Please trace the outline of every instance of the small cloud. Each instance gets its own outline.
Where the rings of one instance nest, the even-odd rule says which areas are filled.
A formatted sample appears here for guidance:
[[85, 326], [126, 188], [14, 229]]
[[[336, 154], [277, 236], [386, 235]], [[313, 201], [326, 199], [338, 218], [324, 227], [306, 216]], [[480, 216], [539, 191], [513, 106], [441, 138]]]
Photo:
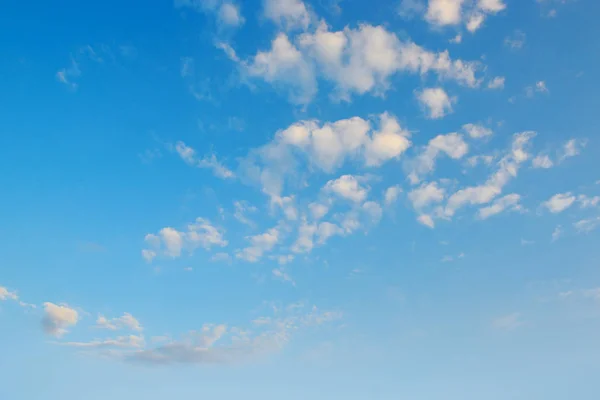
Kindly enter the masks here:
[[280, 268], [272, 269], [272, 273], [275, 278], [285, 282], [288, 282], [292, 284], [292, 286], [296, 286], [296, 284], [292, 277], [287, 273], [283, 267]]
[[416, 92], [416, 97], [426, 113], [427, 118], [434, 119], [438, 119], [442, 118], [448, 114], [453, 112], [453, 104], [457, 102], [455, 97], [450, 97], [443, 88], [438, 87], [436, 88], [427, 88], [419, 92]]
[[526, 35], [523, 31], [519, 30], [515, 30], [511, 35], [505, 38], [504, 42], [505, 46], [509, 47], [509, 48], [517, 50], [523, 48], [525, 44], [526, 39]]
[[456, 44], [460, 44], [462, 41], [462, 36], [461, 34], [457, 34], [457, 35], [449, 40], [450, 43]]
[[501, 77], [499, 76], [494, 78], [487, 84], [488, 89], [492, 89], [494, 90], [498, 89], [503, 89], [505, 85], [505, 77]]
[[568, 158], [576, 156], [580, 154], [583, 149], [587, 146], [587, 140], [577, 139], [569, 139], [564, 145], [559, 159], [561, 162]]
[[143, 328], [138, 320], [129, 313], [125, 313], [120, 317], [108, 319], [102, 315], [99, 315], [96, 321], [96, 328], [102, 329], [113, 330], [118, 330], [127, 329], [137, 331], [143, 331]]
[[433, 229], [435, 226], [435, 224], [431, 216], [429, 215], [420, 215], [417, 219], [418, 222], [425, 226]]
[[552, 213], [559, 213], [567, 209], [573, 205], [577, 198], [571, 193], [567, 191], [567, 193], [556, 194], [542, 204], [546, 208]]
[[554, 242], [558, 240], [563, 234], [563, 230], [561, 225], [558, 225], [554, 230], [552, 234], [552, 242]]
[[554, 162], [552, 161], [548, 155], [541, 155], [541, 154], [537, 156], [532, 160], [532, 164], [533, 168], [537, 168], [548, 169], [553, 167], [554, 166]]
[[0, 301], [12, 300], [17, 301], [18, 297], [17, 293], [13, 291], [9, 291], [7, 288], [0, 286]]
[[426, 3], [422, 0], [401, 0], [397, 10], [398, 14], [401, 18], [409, 20], [414, 18], [423, 15], [426, 9]]
[[511, 331], [523, 325], [523, 324], [520, 312], [507, 315], [503, 316], [497, 318], [492, 321], [492, 326], [498, 330]]
[[69, 328], [77, 324], [79, 319], [79, 315], [77, 311], [67, 305], [58, 305], [48, 302], [44, 304], [44, 316], [42, 322], [42, 326], [45, 333], [56, 337], [60, 337], [67, 333]]

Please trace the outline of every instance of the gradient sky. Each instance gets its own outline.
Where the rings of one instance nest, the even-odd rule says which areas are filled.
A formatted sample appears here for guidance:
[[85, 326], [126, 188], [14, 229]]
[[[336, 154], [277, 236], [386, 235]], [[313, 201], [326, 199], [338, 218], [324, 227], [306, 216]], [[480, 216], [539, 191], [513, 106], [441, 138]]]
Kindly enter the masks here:
[[599, 2], [591, 0], [211, 0], [26, 2], [7, 0], [0, 14], [2, 92], [0, 101], [0, 400], [310, 399], [389, 400], [405, 399], [532, 400], [593, 399], [600, 395], [600, 266], [600, 145], [598, 134], [600, 38]]

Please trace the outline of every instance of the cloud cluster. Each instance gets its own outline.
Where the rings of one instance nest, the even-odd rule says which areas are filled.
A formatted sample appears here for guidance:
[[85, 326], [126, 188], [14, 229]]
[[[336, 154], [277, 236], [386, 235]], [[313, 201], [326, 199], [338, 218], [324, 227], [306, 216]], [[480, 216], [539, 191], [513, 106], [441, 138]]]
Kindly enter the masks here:
[[149, 247], [142, 250], [142, 256], [146, 261], [151, 262], [157, 255], [161, 253], [172, 258], [176, 258], [181, 256], [183, 249], [191, 253], [199, 247], [209, 250], [213, 247], [224, 247], [228, 245], [228, 241], [224, 239], [224, 233], [223, 229], [213, 226], [209, 220], [198, 217], [195, 222], [188, 224], [185, 231], [179, 231], [171, 227], [162, 228], [157, 234], [147, 234], [144, 240]]
[[331, 31], [325, 23], [321, 23], [314, 32], [305, 32], [297, 36], [295, 40], [291, 40], [286, 33], [279, 33], [272, 42], [270, 49], [257, 52], [252, 58], [246, 61], [238, 60], [243, 71], [251, 78], [259, 78], [286, 92], [292, 102], [299, 104], [308, 104], [317, 93], [320, 78], [334, 85], [334, 99], [350, 100], [353, 94], [361, 95], [368, 93], [379, 95], [385, 93], [390, 88], [390, 81], [395, 74], [402, 72], [423, 75], [434, 72], [440, 79], [453, 81], [468, 87], [478, 87], [482, 80], [475, 75], [480, 68], [479, 63], [451, 59], [448, 52], [431, 52], [410, 41], [402, 41], [393, 33], [380, 26], [365, 24], [360, 25], [356, 28], [347, 27], [339, 31]]
[[300, 121], [277, 133], [272, 141], [251, 153], [242, 163], [243, 174], [250, 180], [258, 183], [269, 196], [279, 198], [284, 190], [285, 182], [291, 177], [297, 177], [301, 164], [326, 173], [333, 173], [347, 161], [354, 160], [366, 167], [377, 167], [388, 161], [397, 158], [411, 146], [410, 132], [402, 128], [397, 119], [389, 114], [385, 113], [379, 116], [377, 129], [373, 127], [371, 122], [358, 117], [320, 124], [316, 121]]

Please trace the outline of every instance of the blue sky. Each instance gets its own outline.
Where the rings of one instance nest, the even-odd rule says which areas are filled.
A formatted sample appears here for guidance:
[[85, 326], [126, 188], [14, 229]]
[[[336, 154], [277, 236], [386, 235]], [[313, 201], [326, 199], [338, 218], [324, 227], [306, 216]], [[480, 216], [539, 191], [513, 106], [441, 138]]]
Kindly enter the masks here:
[[536, 399], [593, 398], [600, 392], [597, 335], [600, 324], [600, 281], [598, 243], [600, 228], [600, 147], [597, 130], [599, 42], [598, 3], [590, 0], [415, 0], [366, 2], [353, 0], [211, 0], [68, 2], [59, 4], [7, 2], [0, 16], [3, 85], [0, 126], [0, 344], [0, 398], [12, 400], [245, 398], [252, 399]]

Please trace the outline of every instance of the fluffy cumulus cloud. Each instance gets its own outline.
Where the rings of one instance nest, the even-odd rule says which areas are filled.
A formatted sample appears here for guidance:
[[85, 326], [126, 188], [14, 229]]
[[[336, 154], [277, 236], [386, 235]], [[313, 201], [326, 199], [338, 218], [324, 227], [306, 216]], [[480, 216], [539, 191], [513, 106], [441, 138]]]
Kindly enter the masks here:
[[300, 121], [277, 133], [272, 141], [251, 153], [242, 163], [241, 167], [247, 179], [258, 183], [266, 194], [274, 198], [279, 198], [284, 190], [285, 183], [292, 177], [297, 177], [302, 165], [308, 164], [311, 168], [327, 173], [333, 173], [347, 161], [354, 160], [366, 167], [375, 167], [401, 156], [410, 146], [410, 132], [402, 128], [396, 118], [384, 112], [378, 119], [378, 126], [373, 127], [371, 122], [358, 117], [320, 124], [316, 121]]
[[311, 15], [305, 3], [301, 0], [263, 0], [264, 16], [272, 21], [288, 30], [299, 29], [307, 29], [311, 22]]
[[377, 95], [385, 93], [390, 86], [390, 80], [396, 73], [403, 72], [422, 75], [434, 72], [441, 79], [452, 80], [467, 87], [478, 87], [482, 80], [475, 75], [480, 68], [479, 63], [451, 59], [447, 51], [437, 53], [429, 51], [410, 41], [403, 41], [383, 27], [363, 24], [355, 28], [348, 27], [339, 31], [331, 31], [325, 23], [321, 23], [314, 32], [305, 32], [293, 40], [286, 33], [281, 33], [272, 41], [270, 50], [260, 51], [248, 61], [237, 60], [248, 76], [262, 79], [288, 94], [291, 101], [301, 104], [309, 103], [317, 92], [319, 79], [323, 79], [334, 85], [334, 98], [345, 100], [349, 100], [354, 93], [360, 95], [368, 93]]
[[504, 10], [507, 7], [503, 0], [429, 0], [425, 14], [425, 18], [430, 24], [441, 27], [448, 26], [457, 26], [464, 24], [467, 30], [471, 32], [475, 32], [483, 26], [484, 22], [489, 15], [494, 15]]
[[292, 102], [300, 104], [305, 104], [311, 101], [317, 91], [317, 84], [314, 66], [290, 41], [288, 37], [285, 33], [281, 33], [272, 41], [271, 48], [267, 51], [259, 51], [249, 63], [245, 64], [245, 70], [250, 77], [258, 77], [271, 84], [276, 88], [287, 91]]
[[449, 96], [444, 89], [438, 87], [436, 88], [427, 88], [416, 92], [417, 99], [423, 108], [427, 117], [431, 119], [438, 119], [442, 118], [453, 111], [452, 107], [456, 100], [456, 99]]
[[192, 223], [188, 224], [184, 231], [179, 231], [175, 228], [169, 227], [162, 228], [157, 234], [148, 234], [145, 238], [145, 242], [149, 247], [142, 250], [142, 255], [147, 261], [151, 262], [156, 255], [161, 253], [172, 258], [176, 258], [181, 256], [184, 250], [191, 253], [200, 247], [209, 250], [214, 247], [224, 247], [228, 245], [228, 241], [224, 239], [224, 233], [223, 229], [215, 227], [206, 219], [202, 218], [198, 218]]
[[43, 303], [44, 309], [44, 316], [42, 322], [42, 327], [45, 333], [56, 337], [60, 337], [67, 333], [69, 328], [77, 324], [79, 319], [79, 315], [77, 311], [67, 305], [57, 305], [49, 302]]
[[329, 181], [325, 186], [324, 190], [331, 192], [344, 199], [355, 202], [362, 202], [366, 199], [369, 188], [363, 187], [355, 177], [351, 175], [344, 175], [337, 179]]

